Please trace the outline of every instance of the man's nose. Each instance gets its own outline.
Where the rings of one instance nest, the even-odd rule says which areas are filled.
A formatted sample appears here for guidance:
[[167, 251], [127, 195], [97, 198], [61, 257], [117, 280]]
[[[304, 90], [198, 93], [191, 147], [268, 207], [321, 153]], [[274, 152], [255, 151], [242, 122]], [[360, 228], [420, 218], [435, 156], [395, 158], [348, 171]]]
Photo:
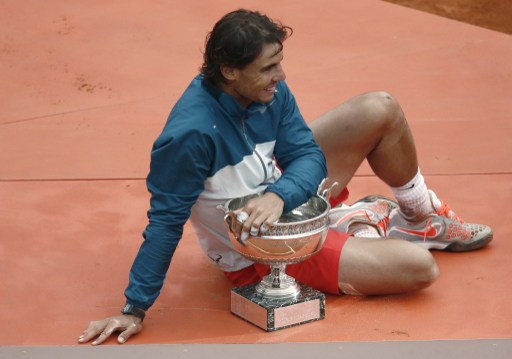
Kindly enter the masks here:
[[282, 81], [286, 79], [286, 75], [281, 65], [278, 65], [276, 68], [276, 72], [273, 77], [274, 81]]

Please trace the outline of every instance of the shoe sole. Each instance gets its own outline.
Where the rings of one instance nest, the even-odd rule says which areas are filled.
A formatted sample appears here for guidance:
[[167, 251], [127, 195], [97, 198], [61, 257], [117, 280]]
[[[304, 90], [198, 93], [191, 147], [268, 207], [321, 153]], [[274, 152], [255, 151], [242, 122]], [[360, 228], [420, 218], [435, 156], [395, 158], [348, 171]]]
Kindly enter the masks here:
[[418, 245], [428, 250], [438, 250], [450, 252], [463, 252], [475, 250], [479, 249], [486, 246], [491, 242], [493, 238], [493, 234], [492, 233], [487, 236], [477, 241], [470, 243], [466, 244], [455, 242], [449, 244], [441, 242], [435, 241], [424, 241], [420, 240], [416, 241], [410, 241], [410, 242]]

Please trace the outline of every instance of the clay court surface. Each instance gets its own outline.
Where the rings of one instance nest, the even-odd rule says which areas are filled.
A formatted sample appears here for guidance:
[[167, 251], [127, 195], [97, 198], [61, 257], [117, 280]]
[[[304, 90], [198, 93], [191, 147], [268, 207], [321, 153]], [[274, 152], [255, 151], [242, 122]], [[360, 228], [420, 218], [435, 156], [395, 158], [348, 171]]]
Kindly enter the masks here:
[[[257, 9], [294, 27], [294, 34], [285, 44], [284, 71], [307, 121], [354, 95], [371, 90], [387, 90], [400, 100], [416, 139], [421, 168], [428, 185], [466, 221], [492, 225], [495, 239], [486, 249], [465, 253], [434, 252], [442, 277], [428, 289], [408, 295], [375, 297], [327, 297], [326, 319], [269, 334], [229, 313], [230, 284], [202, 253], [190, 225], [186, 227], [160, 297], [147, 314], [143, 332], [121, 347], [112, 339], [93, 353], [107, 357], [143, 354], [148, 343], [148, 357], [205, 357], [207, 353], [236, 353], [269, 355], [267, 344], [277, 344], [270, 353], [295, 352], [298, 358], [310, 353], [369, 353], [372, 349], [383, 355], [397, 349], [390, 357], [421, 356], [425, 347], [456, 357], [512, 357], [512, 216], [508, 207], [512, 200], [512, 37], [508, 34], [381, 1], [239, 1], [235, 7], [231, 1], [25, 1], [3, 0], [0, 4], [0, 183], [0, 315], [2, 319], [0, 357], [88, 357], [92, 348], [75, 343], [89, 321], [119, 314], [130, 266], [142, 240], [149, 200], [145, 185], [152, 143], [161, 130], [172, 106], [195, 74], [202, 61], [201, 51], [206, 33], [223, 14], [238, 7]], [[391, 194], [364, 165], [350, 185], [350, 203], [369, 193]], [[244, 348], [225, 344], [248, 344]]]

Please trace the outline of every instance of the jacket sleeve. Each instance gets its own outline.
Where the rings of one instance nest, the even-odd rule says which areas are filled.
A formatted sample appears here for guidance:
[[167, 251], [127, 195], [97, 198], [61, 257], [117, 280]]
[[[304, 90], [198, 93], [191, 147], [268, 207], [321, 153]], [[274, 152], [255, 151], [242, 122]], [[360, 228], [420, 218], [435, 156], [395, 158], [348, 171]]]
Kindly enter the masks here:
[[174, 252], [182, 235], [184, 225], [190, 215], [191, 209], [204, 187], [204, 181], [208, 174], [211, 155], [206, 137], [197, 131], [190, 131], [180, 134], [180, 129], [174, 126], [172, 135], [167, 125], [163, 133], [154, 144], [151, 155], [150, 171], [147, 180], [147, 186], [151, 195], [150, 206], [148, 213], [149, 222], [143, 234], [144, 240], [134, 261], [129, 276], [129, 284], [125, 292], [127, 302], [143, 309], [149, 308], [157, 298], [161, 290]]
[[283, 174], [277, 182], [269, 186], [266, 190], [277, 194], [285, 201], [284, 212], [288, 212], [305, 202], [316, 193], [320, 182], [327, 176], [326, 161], [321, 149], [314, 139], [312, 132], [304, 120], [292, 94], [284, 82], [281, 82], [282, 86], [278, 87], [279, 101], [282, 106], [274, 153], [278, 164], [284, 170]]

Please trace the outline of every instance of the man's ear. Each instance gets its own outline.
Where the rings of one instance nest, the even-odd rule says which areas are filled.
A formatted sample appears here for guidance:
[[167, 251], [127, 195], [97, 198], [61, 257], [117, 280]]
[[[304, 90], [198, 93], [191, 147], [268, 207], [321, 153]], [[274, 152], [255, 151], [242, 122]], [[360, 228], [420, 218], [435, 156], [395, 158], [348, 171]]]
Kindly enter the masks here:
[[221, 65], [220, 68], [221, 73], [226, 80], [228, 81], [232, 81], [236, 79], [237, 73], [236, 75], [236, 70], [235, 68], [224, 65]]

